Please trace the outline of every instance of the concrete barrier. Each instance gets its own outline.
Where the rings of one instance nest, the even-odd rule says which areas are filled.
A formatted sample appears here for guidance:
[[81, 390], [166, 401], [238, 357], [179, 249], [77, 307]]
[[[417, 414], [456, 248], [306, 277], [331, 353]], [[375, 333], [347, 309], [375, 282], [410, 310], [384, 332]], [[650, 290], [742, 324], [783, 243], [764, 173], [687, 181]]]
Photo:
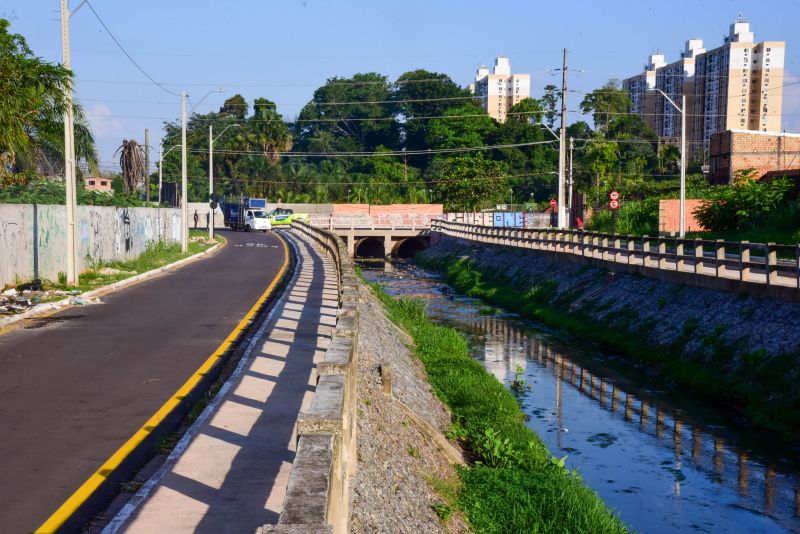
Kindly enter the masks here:
[[431, 232], [439, 239], [443, 236], [483, 243], [490, 245], [515, 247], [555, 256], [560, 260], [618, 272], [627, 272], [671, 282], [717, 290], [795, 301], [800, 301], [800, 245], [778, 245], [771, 243], [728, 242], [721, 240], [684, 239], [671, 237], [632, 236], [572, 230], [541, 230], [491, 227], [435, 219], [431, 224]]
[[[0, 204], [0, 285], [10, 285], [36, 278], [57, 280], [59, 272], [66, 272], [66, 214], [64, 205]], [[180, 210], [171, 208], [125, 208], [80, 205], [77, 211], [77, 252], [79, 269], [83, 270], [97, 262], [104, 261], [134, 259], [147, 249], [149, 245], [157, 241], [180, 242]]]
[[260, 528], [260, 534], [326, 533], [343, 534], [349, 530], [349, 483], [356, 470], [356, 402], [357, 342], [359, 317], [357, 309], [358, 291], [353, 261], [348, 257], [346, 245], [334, 234], [295, 220], [292, 227], [333, 259], [338, 285], [339, 310], [335, 329], [323, 359], [317, 366], [317, 382], [315, 394], [308, 410], [300, 414], [297, 426], [297, 449], [278, 525], [266, 525]]

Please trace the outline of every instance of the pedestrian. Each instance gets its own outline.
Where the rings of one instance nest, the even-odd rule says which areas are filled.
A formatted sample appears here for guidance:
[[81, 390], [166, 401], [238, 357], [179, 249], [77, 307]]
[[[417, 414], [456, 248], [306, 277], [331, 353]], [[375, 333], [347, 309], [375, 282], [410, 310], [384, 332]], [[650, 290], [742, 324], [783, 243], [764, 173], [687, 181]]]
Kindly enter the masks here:
[[198, 210], [195, 210], [193, 218], [194, 218], [194, 226], [196, 230], [198, 226], [199, 215], [197, 211]]
[[579, 216], [575, 218], [576, 222], [576, 226], [578, 230], [583, 230], [584, 228], [584, 223], [581, 217]]

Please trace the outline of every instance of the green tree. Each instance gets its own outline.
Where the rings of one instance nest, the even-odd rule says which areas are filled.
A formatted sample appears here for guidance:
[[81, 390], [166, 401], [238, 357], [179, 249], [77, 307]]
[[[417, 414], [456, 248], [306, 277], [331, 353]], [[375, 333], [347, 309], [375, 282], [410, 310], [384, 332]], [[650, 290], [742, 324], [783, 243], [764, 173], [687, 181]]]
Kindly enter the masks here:
[[502, 162], [494, 161], [480, 154], [465, 154], [457, 156], [436, 157], [426, 172], [426, 176], [437, 192], [437, 197], [444, 199], [446, 210], [455, 211], [470, 211], [485, 207], [502, 200], [508, 191], [509, 179], [506, 165]]
[[444, 118], [433, 119], [429, 121], [426, 142], [432, 148], [460, 148], [484, 146], [494, 138], [498, 129], [498, 125], [482, 108], [471, 102], [467, 102], [447, 110], [444, 114]]
[[[64, 89], [72, 83], [72, 72], [59, 65], [48, 63], [36, 57], [22, 35], [9, 33], [9, 20], [0, 19], [0, 184], [26, 180], [39, 172], [49, 173], [63, 166], [63, 135]], [[75, 107], [76, 155], [86, 160], [92, 167], [96, 167], [97, 159], [93, 137], [79, 105]]]
[[226, 115], [239, 121], [244, 120], [248, 113], [249, 109], [248, 103], [242, 95], [238, 93], [225, 100], [219, 111], [219, 115]]
[[547, 125], [552, 129], [555, 123], [555, 119], [558, 115], [557, 108], [558, 100], [560, 92], [556, 86], [551, 84], [547, 84], [544, 89], [544, 94], [541, 100], [541, 104], [544, 111], [544, 115]]
[[587, 114], [591, 113], [595, 124], [595, 128], [604, 132], [610, 128], [612, 119], [620, 114], [624, 114], [628, 112], [630, 107], [630, 99], [628, 93], [621, 88], [621, 84], [618, 80], [612, 79], [601, 87], [587, 94], [580, 104], [580, 108], [583, 113]]

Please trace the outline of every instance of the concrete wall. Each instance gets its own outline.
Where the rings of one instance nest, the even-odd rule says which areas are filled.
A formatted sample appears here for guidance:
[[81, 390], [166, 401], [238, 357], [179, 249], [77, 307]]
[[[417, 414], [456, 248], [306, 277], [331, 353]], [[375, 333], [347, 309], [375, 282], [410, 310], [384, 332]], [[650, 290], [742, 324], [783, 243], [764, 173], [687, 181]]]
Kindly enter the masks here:
[[[680, 203], [679, 199], [661, 199], [659, 202], [659, 233], [664, 234], [675, 233], [679, 231], [680, 219]], [[701, 205], [703, 201], [698, 199], [686, 199], [685, 204], [685, 229], [687, 232], [704, 231], [705, 229], [696, 219], [693, 214], [695, 209]]]
[[[62, 205], [0, 204], [0, 285], [10, 285], [36, 277], [53, 280], [58, 279], [58, 272], [66, 272], [66, 208]], [[172, 208], [121, 208], [94, 206], [78, 206], [77, 221], [77, 240], [79, 269], [83, 270], [95, 262], [102, 261], [133, 259], [146, 250], [148, 245], [159, 240], [170, 242], [180, 241], [180, 210]]]

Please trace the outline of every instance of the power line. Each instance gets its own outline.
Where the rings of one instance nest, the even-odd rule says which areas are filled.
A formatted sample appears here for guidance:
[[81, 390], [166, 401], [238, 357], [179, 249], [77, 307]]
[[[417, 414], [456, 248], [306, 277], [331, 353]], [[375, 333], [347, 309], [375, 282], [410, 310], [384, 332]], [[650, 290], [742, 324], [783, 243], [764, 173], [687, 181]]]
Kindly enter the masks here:
[[105, 23], [88, 0], [87, 0], [86, 4], [114, 42], [131, 62], [142, 74], [158, 87], [169, 94], [176, 96], [180, 96], [180, 95], [167, 89], [149, 75], [133, 58], [125, 49], [113, 34]]

